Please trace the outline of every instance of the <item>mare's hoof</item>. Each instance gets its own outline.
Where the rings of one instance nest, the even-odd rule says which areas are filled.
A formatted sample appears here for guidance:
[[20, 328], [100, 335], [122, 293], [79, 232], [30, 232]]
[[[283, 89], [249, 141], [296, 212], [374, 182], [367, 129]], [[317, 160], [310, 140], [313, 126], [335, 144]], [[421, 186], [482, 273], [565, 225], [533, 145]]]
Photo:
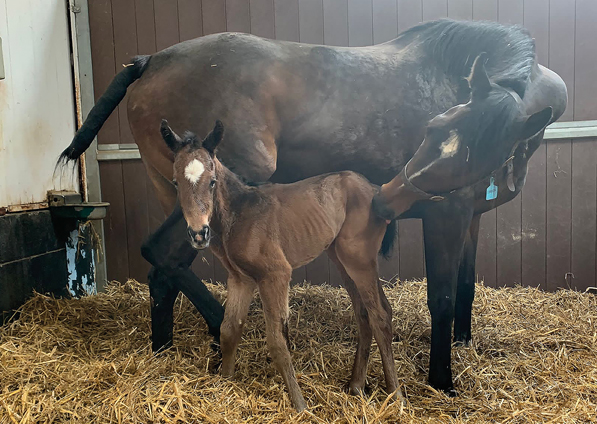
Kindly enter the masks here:
[[221, 357], [221, 348], [219, 342], [220, 341], [213, 341], [210, 343], [210, 347], [213, 353], [220, 357]]
[[470, 341], [456, 340], [454, 340], [453, 345], [454, 347], [458, 348], [463, 347], [467, 347], [470, 345]]
[[448, 397], [453, 398], [458, 396], [458, 394], [456, 390], [452, 387], [453, 388], [449, 388], [445, 390], [442, 391], [448, 396]]
[[466, 347], [470, 345], [471, 343], [471, 336], [469, 335], [455, 335], [454, 338], [454, 346], [457, 347]]
[[169, 349], [173, 346], [173, 344], [172, 340], [170, 340], [164, 343], [159, 343], [153, 342], [152, 345], [152, 351], [154, 355], [158, 355], [165, 351]]

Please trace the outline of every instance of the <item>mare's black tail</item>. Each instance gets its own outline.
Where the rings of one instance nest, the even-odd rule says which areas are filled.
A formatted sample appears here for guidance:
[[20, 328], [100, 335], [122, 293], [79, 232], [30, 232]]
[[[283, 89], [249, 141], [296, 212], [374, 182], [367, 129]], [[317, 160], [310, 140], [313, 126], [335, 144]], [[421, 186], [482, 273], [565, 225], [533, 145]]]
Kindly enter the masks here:
[[71, 143], [61, 154], [56, 165], [57, 167], [79, 158], [88, 148], [106, 120], [122, 100], [126, 94], [128, 86], [141, 77], [146, 68], [151, 56], [138, 56], [133, 59], [131, 64], [126, 66], [121, 72], [117, 74], [104, 93], [98, 100], [95, 105], [91, 110], [82, 126], [75, 135]]
[[395, 241], [397, 234], [397, 222], [394, 218], [388, 225], [382, 241], [381, 247], [379, 253], [386, 259], [388, 259], [392, 252]]

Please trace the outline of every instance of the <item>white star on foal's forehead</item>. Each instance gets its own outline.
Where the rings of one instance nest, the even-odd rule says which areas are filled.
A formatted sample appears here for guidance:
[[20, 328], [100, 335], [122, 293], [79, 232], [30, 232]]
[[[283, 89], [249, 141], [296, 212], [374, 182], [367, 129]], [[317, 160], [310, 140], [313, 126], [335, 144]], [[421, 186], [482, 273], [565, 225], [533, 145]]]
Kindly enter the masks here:
[[185, 167], [185, 171], [184, 173], [187, 180], [193, 184], [196, 184], [204, 171], [204, 165], [198, 159], [194, 159]]

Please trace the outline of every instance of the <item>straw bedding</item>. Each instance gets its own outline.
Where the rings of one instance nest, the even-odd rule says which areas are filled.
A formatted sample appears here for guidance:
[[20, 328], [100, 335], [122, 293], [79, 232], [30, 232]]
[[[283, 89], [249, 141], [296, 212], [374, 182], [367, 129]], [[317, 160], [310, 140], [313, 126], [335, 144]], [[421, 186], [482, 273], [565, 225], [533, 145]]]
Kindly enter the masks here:
[[[473, 345], [453, 350], [453, 370], [459, 397], [449, 398], [426, 385], [430, 338], [430, 321], [423, 282], [402, 283], [387, 287], [386, 292], [394, 310], [394, 350], [397, 369], [408, 403], [404, 408], [386, 399], [380, 358], [374, 346], [368, 374], [369, 392], [365, 398], [349, 396], [345, 390], [354, 354], [356, 330], [349, 299], [343, 289], [298, 285], [291, 290], [291, 339], [293, 363], [310, 410], [298, 415], [290, 406], [282, 381], [267, 356], [263, 320], [258, 300], [253, 304], [238, 355], [236, 381], [226, 381], [213, 372], [216, 358], [210, 351], [205, 324], [185, 298], [179, 298], [175, 308], [175, 347], [159, 356], [152, 355], [150, 348], [149, 296], [147, 287], [132, 280], [124, 284], [111, 284], [106, 293], [77, 300], [57, 300], [38, 294], [22, 307], [19, 318], [0, 329], [0, 422], [168, 423], [173, 422], [329, 422], [336, 423], [411, 422], [589, 422], [597, 420], [597, 298], [591, 294], [563, 290], [556, 293], [544, 293], [532, 288], [494, 289], [478, 286], [473, 315]], [[223, 301], [226, 291], [219, 284], [209, 288]]]

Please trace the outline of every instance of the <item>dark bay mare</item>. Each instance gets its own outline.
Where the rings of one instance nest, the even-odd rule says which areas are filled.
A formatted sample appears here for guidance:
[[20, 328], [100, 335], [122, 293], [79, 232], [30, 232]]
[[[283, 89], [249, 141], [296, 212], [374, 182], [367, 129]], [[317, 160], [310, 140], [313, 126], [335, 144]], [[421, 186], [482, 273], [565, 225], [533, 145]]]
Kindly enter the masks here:
[[[524, 29], [491, 23], [442, 20], [418, 25], [391, 41], [377, 46], [354, 48], [327, 47], [268, 40], [245, 34], [216, 34], [181, 43], [153, 55], [140, 57], [118, 74], [92, 110], [70, 146], [63, 152], [62, 160], [75, 160], [85, 151], [105, 121], [134, 81], [128, 105], [129, 124], [164, 210], [173, 213], [143, 247], [143, 255], [153, 266], [148, 279], [152, 298], [152, 338], [155, 351], [172, 344], [172, 307], [177, 294], [181, 289], [205, 317], [213, 337], [218, 338], [224, 310], [188, 267], [197, 254], [185, 238], [187, 227], [176, 201], [176, 189], [172, 183], [173, 153], [165, 146], [157, 129], [162, 118], [167, 118], [174, 129], [207, 134], [216, 118], [227, 124], [227, 136], [219, 150], [219, 157], [237, 174], [254, 181], [291, 182], [331, 171], [355, 170], [377, 185], [387, 183], [375, 201], [376, 210], [386, 218], [418, 217], [423, 219], [428, 287], [428, 304], [432, 319], [432, 333], [429, 383], [436, 388], [453, 393], [450, 361], [452, 321], [455, 341], [470, 342], [470, 319], [474, 288], [474, 264], [480, 214], [512, 199], [523, 188], [529, 158], [542, 141], [544, 126], [560, 117], [567, 105], [566, 87], [559, 76], [537, 63], [533, 40]], [[425, 150], [465, 155], [464, 151], [453, 147], [459, 128], [443, 128], [441, 115], [431, 138], [424, 137], [429, 119], [461, 103], [463, 107], [453, 112], [466, 112], [471, 93], [466, 79], [476, 57], [486, 51], [488, 80], [479, 92], [495, 106], [484, 111], [478, 108], [477, 143], [467, 143], [467, 166], [460, 169], [449, 166], [440, 180], [414, 172], [406, 164], [420, 147]], [[445, 193], [446, 183], [457, 187], [476, 166], [493, 160], [499, 169], [493, 176], [498, 193], [487, 197], [489, 176], [463, 189]], [[422, 200], [401, 214], [400, 199]], [[509, 154], [513, 148], [513, 159], [505, 163], [500, 160]], [[547, 108], [552, 107], [551, 118], [544, 122]], [[522, 131], [530, 117], [537, 122]], [[441, 201], [432, 200], [433, 194], [441, 194]], [[530, 136], [529, 128], [541, 128]], [[517, 114], [499, 112], [515, 109]]]

